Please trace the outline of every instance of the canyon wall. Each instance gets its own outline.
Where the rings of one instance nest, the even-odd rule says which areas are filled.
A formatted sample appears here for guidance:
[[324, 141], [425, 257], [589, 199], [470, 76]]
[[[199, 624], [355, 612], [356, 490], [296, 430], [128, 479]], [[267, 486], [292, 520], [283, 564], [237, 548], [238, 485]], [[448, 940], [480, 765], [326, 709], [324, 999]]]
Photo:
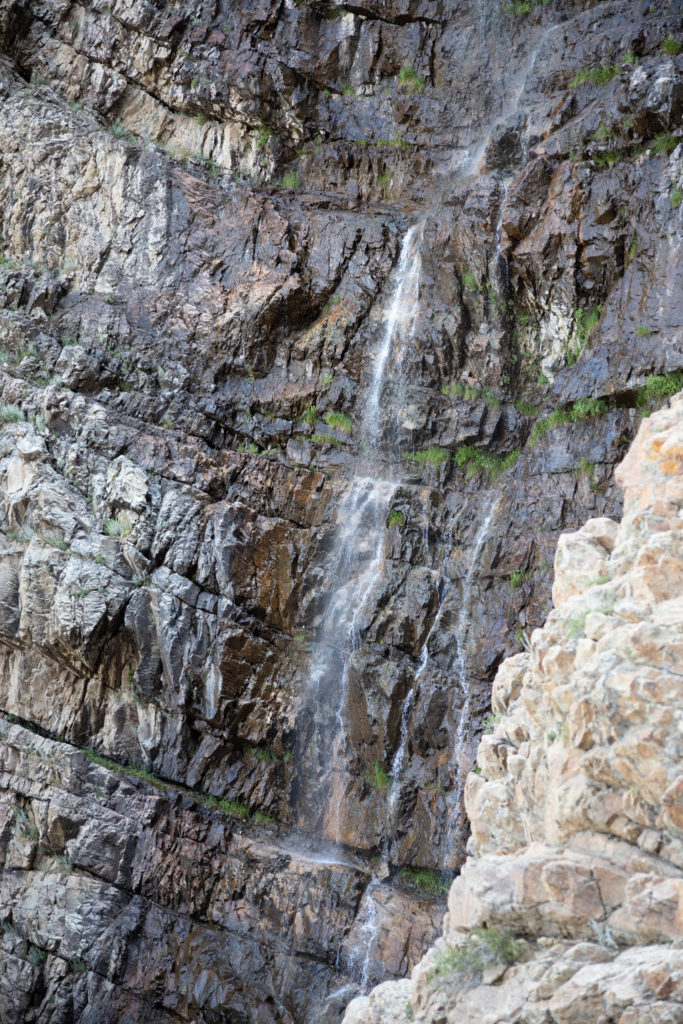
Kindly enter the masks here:
[[345, 1024], [392, 1024], [412, 1020], [432, 1024], [576, 1024], [591, 1020], [607, 1024], [653, 1024], [683, 1020], [683, 846], [681, 730], [683, 718], [683, 392], [665, 409], [646, 419], [615, 477], [624, 490], [624, 515], [619, 524], [608, 518], [591, 519], [577, 532], [562, 535], [555, 559], [554, 607], [544, 627], [533, 632], [528, 650], [503, 662], [494, 681], [492, 703], [497, 721], [479, 745], [476, 770], [467, 779], [466, 804], [472, 832], [467, 863], [451, 888], [443, 935], [406, 981], [383, 983], [368, 996], [355, 998], [344, 1017]]
[[151, 3], [0, 0], [0, 708], [3, 718], [0, 751], [0, 1021], [335, 1023], [361, 986], [407, 975], [439, 933], [448, 885], [463, 862], [469, 832], [463, 794], [497, 670], [548, 617], [557, 538], [590, 519], [621, 516], [622, 498], [613, 476], [643, 417], [683, 385], [681, 259], [683, 66], [680, 3], [462, 0]]

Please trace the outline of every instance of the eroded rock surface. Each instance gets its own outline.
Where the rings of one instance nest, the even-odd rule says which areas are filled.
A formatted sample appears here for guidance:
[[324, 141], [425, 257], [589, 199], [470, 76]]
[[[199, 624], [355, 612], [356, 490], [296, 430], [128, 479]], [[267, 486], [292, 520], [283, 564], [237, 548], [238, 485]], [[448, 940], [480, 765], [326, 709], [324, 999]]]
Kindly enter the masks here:
[[[520, 12], [495, 0], [409, 0], [392, 3], [61, 3], [0, 0], [0, 710], [11, 719], [4, 765], [3, 916], [13, 969], [0, 979], [9, 1021], [173, 1020], [334, 1021], [359, 984], [405, 975], [434, 939], [444, 904], [438, 893], [462, 862], [468, 830], [462, 795], [499, 663], [543, 623], [550, 607], [551, 566], [560, 533], [592, 518], [604, 524], [583, 539], [584, 559], [562, 583], [566, 600], [610, 559], [605, 519], [619, 517], [622, 497], [612, 475], [646, 411], [664, 402], [683, 372], [680, 244], [683, 98], [679, 3], [557, 0]], [[363, 410], [392, 300], [403, 238], [419, 224], [419, 288], [404, 356], [385, 378], [378, 413], [381, 443], [371, 470], [394, 487], [375, 549], [362, 536], [346, 570], [354, 580], [379, 549], [377, 576], [364, 601], [342, 691], [336, 676], [322, 705], [310, 689], [327, 597], [339, 586], [332, 555], [363, 452]], [[169, 801], [144, 838], [214, 830], [217, 838], [168, 856], [173, 886], [189, 870], [182, 906], [138, 881], [131, 851], [117, 883], [107, 843], [64, 875], [41, 868], [111, 833], [107, 802], [79, 803], [87, 777], [84, 749], [102, 755], [100, 790], [118, 792], [121, 833], [139, 857], [135, 800]], [[105, 935], [116, 935], [116, 954], [93, 960], [58, 927], [90, 884]], [[229, 899], [242, 900], [227, 925], [206, 915], [230, 856], [250, 864], [249, 880], [276, 878], [272, 907], [240, 874]], [[82, 767], [67, 797], [49, 774], [35, 785], [25, 759], [36, 742]], [[43, 810], [53, 804], [64, 819], [59, 844], [44, 833]], [[340, 890], [316, 859], [350, 862]], [[27, 910], [45, 900], [58, 909], [37, 931]], [[345, 734], [330, 741], [342, 703]]]
[[683, 392], [645, 422], [615, 476], [624, 491], [624, 513], [619, 525], [608, 519], [589, 520], [578, 532], [563, 535], [555, 563], [555, 607], [543, 628], [533, 632], [529, 650], [503, 662], [495, 679], [492, 704], [499, 720], [478, 747], [477, 770], [467, 777], [466, 803], [472, 830], [468, 861], [451, 888], [443, 935], [412, 973], [412, 982], [387, 983], [349, 1005], [345, 1024], [381, 1024], [403, 1020], [484, 1024], [576, 1024], [588, 1020], [649, 1024], [683, 1019], [683, 837], [680, 731], [683, 697]]

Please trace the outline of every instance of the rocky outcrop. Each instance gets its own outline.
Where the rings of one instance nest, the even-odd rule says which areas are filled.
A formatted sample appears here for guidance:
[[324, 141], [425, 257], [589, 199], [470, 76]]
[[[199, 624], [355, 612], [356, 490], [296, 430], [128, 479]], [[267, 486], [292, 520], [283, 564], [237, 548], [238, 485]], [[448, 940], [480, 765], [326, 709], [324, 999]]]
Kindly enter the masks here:
[[[645, 5], [638, 0], [554, 0], [551, 4], [424, 0], [241, 4], [0, 0], [0, 708], [8, 721], [2, 792], [9, 816], [1, 844], [4, 924], [14, 967], [0, 982], [0, 998], [28, 1021], [119, 1019], [118, 988], [150, 1019], [333, 1021], [359, 985], [407, 974], [435, 937], [446, 884], [462, 863], [468, 831], [462, 796], [498, 666], [549, 613], [553, 557], [561, 532], [622, 511], [613, 473], [645, 413], [681, 386], [681, 69], [678, 0]], [[341, 567], [351, 583], [377, 562], [373, 583], [364, 590], [345, 672], [330, 671], [324, 702], [312, 691], [330, 592], [340, 590], [340, 561], [333, 557], [365, 453], [364, 409], [410, 226], [419, 237], [419, 284], [402, 357], [389, 360], [377, 413], [379, 440], [368, 473], [390, 483], [391, 500]], [[112, 881], [106, 846], [81, 863], [81, 846], [110, 833], [110, 805], [91, 798], [86, 822], [79, 787], [87, 784], [87, 752], [99, 758], [97, 787], [114, 794], [130, 851], [139, 850], [136, 799], [155, 800], [146, 843], [178, 840], [167, 866], [174, 885], [196, 857], [181, 904], [141, 882], [131, 860]], [[89, 885], [97, 887], [102, 926], [116, 934], [116, 963], [73, 952], [58, 925]], [[35, 744], [80, 767], [69, 793], [25, 767]], [[206, 915], [232, 855], [250, 866], [234, 876], [235, 921]], [[130, 903], [135, 921], [164, 919], [157, 943], [111, 923]], [[65, 821], [62, 845], [44, 831], [52, 804]], [[30, 908], [46, 899], [58, 909], [36, 930]], [[26, 820], [34, 845], [18, 861], [12, 851]], [[47, 867], [51, 850], [73, 864], [66, 880]], [[203, 942], [231, 952], [212, 961], [209, 997]], [[277, 878], [272, 907], [258, 885]]]
[[683, 837], [680, 729], [683, 704], [683, 392], [665, 409], [646, 419], [616, 475], [624, 494], [624, 514], [619, 524], [607, 518], [589, 520], [578, 532], [562, 535], [555, 560], [554, 605], [545, 626], [532, 634], [528, 650], [503, 662], [495, 679], [492, 702], [496, 722], [478, 746], [477, 769], [467, 779], [466, 802], [472, 832], [467, 863], [451, 888], [443, 935], [412, 973], [412, 982], [387, 983], [349, 1005], [344, 1024], [381, 1024], [403, 1020], [468, 1024], [576, 1024], [589, 1020], [645, 1024], [679, 1020], [683, 1014]]

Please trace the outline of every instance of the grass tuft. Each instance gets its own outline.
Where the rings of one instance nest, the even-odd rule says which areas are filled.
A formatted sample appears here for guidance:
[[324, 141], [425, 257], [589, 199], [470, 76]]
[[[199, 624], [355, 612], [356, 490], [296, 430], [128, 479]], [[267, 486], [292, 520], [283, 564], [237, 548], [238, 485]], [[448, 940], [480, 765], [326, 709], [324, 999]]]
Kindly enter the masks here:
[[409, 66], [403, 66], [400, 71], [398, 78], [400, 85], [404, 86], [407, 92], [411, 94], [422, 92], [426, 86], [425, 80], [415, 72], [413, 68]]
[[330, 428], [339, 431], [344, 434], [350, 434], [353, 429], [353, 424], [351, 418], [347, 415], [340, 412], [330, 412], [325, 415], [325, 421]]
[[569, 84], [572, 89], [576, 88], [584, 84], [589, 84], [596, 85], [601, 87], [607, 84], [618, 75], [620, 68], [619, 64], [611, 65], [604, 63], [597, 66], [583, 68], [576, 74]]

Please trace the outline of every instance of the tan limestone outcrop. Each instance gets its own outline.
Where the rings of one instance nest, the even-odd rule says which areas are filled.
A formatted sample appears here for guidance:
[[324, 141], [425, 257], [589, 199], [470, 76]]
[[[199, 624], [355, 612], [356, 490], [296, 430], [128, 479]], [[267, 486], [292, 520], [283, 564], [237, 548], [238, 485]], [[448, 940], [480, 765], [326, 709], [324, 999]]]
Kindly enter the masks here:
[[624, 493], [624, 513], [620, 524], [598, 518], [560, 539], [555, 560], [554, 607], [542, 629], [534, 630], [526, 651], [503, 662], [493, 687], [492, 708], [499, 721], [479, 745], [477, 770], [467, 777], [466, 802], [472, 830], [468, 861], [451, 888], [443, 935], [412, 972], [412, 987], [392, 988], [389, 983], [350, 1003], [344, 1024], [386, 1024], [404, 1019], [443, 1024], [648, 1024], [683, 1021], [683, 461], [683, 393], [667, 408], [646, 419], [615, 476]]

